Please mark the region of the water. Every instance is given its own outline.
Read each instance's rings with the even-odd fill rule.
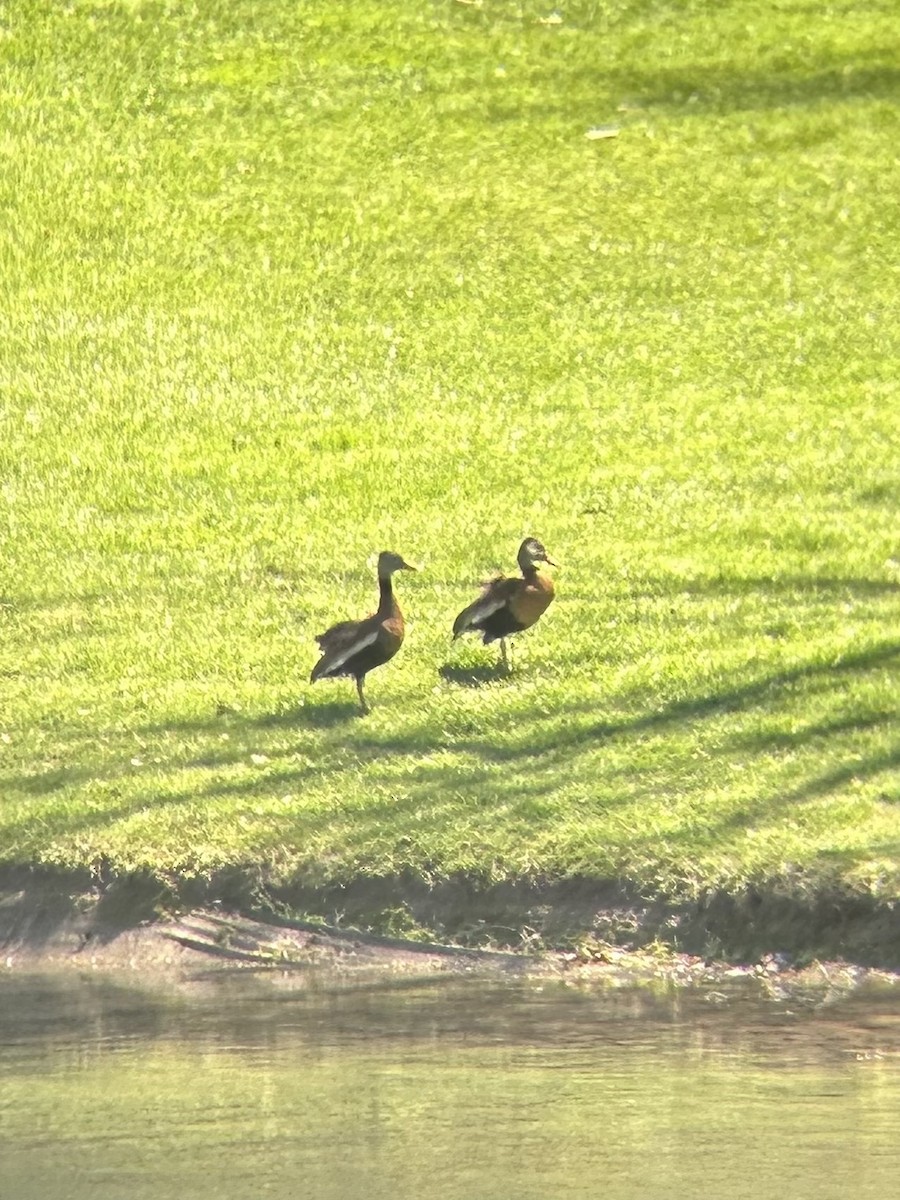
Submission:
[[[452,976],[425,979],[221,978],[185,988],[142,990],[124,977],[59,974],[0,976],[0,1200],[162,1200],[178,1197],[404,1200],[525,1200],[566,1196],[632,1200],[789,1196],[796,1200],[880,1200],[896,1194],[900,1177],[900,994],[889,986],[845,996],[825,993],[775,1002],[749,980],[715,991],[629,989]]]

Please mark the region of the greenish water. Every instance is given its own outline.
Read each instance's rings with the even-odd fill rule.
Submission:
[[[4,1200],[88,1200],[179,1197],[454,1198],[600,1197],[624,1200],[789,1196],[796,1200],[895,1196],[900,1173],[900,995],[886,986],[849,996],[823,993],[774,1002],[751,980],[718,991],[637,990],[459,977],[335,981],[310,975],[209,980],[176,990],[143,991],[122,977],[57,975],[0,975],[0,1197]]]

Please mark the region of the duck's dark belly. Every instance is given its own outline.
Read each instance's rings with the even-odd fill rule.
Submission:
[[[486,644],[520,631],[528,627],[517,619],[509,609],[502,608],[489,615],[478,627],[483,633],[483,642]]]

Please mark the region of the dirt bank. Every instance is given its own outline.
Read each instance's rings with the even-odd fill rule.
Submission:
[[[790,967],[837,959],[859,968],[900,969],[900,913],[867,897],[824,895],[805,901],[759,893],[731,896],[718,892],[694,904],[676,904],[633,894],[623,885],[574,880],[544,885],[529,883],[484,886],[462,878],[431,887],[411,879],[378,879],[326,890],[267,885],[251,872],[231,871],[209,880],[166,883],[145,875],[125,877],[12,866],[0,870],[0,960],[9,967],[65,962],[177,971],[201,957],[206,963],[264,966],[328,960],[430,970],[493,964],[508,970],[609,966],[631,955],[634,961],[737,965],[767,963]]]

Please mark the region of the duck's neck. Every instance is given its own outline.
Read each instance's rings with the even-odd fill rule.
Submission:
[[[383,576],[379,575],[379,587],[380,599],[378,613],[382,618],[397,613],[398,607],[393,592],[391,575]]]
[[[552,595],[554,590],[553,583],[549,575],[540,571],[538,564],[532,561],[520,564],[525,583],[528,588]]]

